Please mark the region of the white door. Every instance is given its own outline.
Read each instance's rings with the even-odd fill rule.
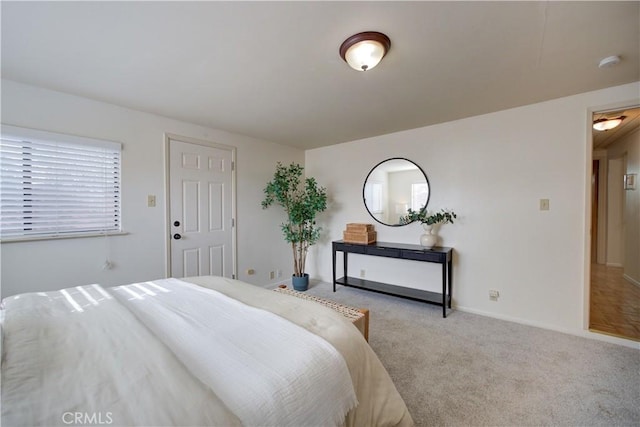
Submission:
[[[170,273],[172,277],[182,277],[212,275],[234,278],[233,217],[233,149],[218,148],[169,139],[169,162],[170,244]]]

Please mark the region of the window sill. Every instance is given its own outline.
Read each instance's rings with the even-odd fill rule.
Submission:
[[[0,239],[0,243],[11,243],[28,242],[48,240],[75,239],[73,238],[88,238],[103,237],[118,236],[127,235],[130,233],[123,231],[119,232],[97,233],[70,234],[60,235],[38,236],[26,237],[15,237]]]

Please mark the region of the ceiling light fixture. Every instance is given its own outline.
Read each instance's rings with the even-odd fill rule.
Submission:
[[[625,116],[620,116],[613,118],[601,118],[593,122],[593,129],[600,131],[607,131],[612,129],[620,125],[622,121],[627,117]]]
[[[340,55],[347,64],[354,69],[360,71],[366,71],[372,69],[379,63],[389,50],[391,43],[389,38],[384,34],[377,32],[363,32],[354,35],[346,39],[340,47]]]
[[[619,56],[615,55],[614,56],[610,56],[603,59],[599,62],[599,68],[605,68],[612,67],[620,63],[621,62],[621,58]]]

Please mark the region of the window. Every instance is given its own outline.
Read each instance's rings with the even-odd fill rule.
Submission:
[[[367,182],[365,186],[364,194],[366,206],[372,214],[377,213],[382,213],[382,184],[375,182]]]
[[[119,143],[52,133],[3,125],[0,143],[0,237],[4,240],[15,240],[93,235],[121,232],[121,189],[120,178],[121,147]]]
[[[428,200],[429,191],[429,187],[427,183],[412,183],[411,186],[411,209],[415,211],[421,210],[426,204]]]

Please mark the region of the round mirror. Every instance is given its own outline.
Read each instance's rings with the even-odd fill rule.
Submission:
[[[426,175],[420,167],[411,161],[403,158],[392,158],[381,162],[374,167],[367,176],[363,188],[363,199],[366,207],[371,216],[379,223],[390,226],[407,225],[400,222],[400,217],[406,215],[409,209],[416,211],[424,210],[428,203],[430,195],[429,183]]]

